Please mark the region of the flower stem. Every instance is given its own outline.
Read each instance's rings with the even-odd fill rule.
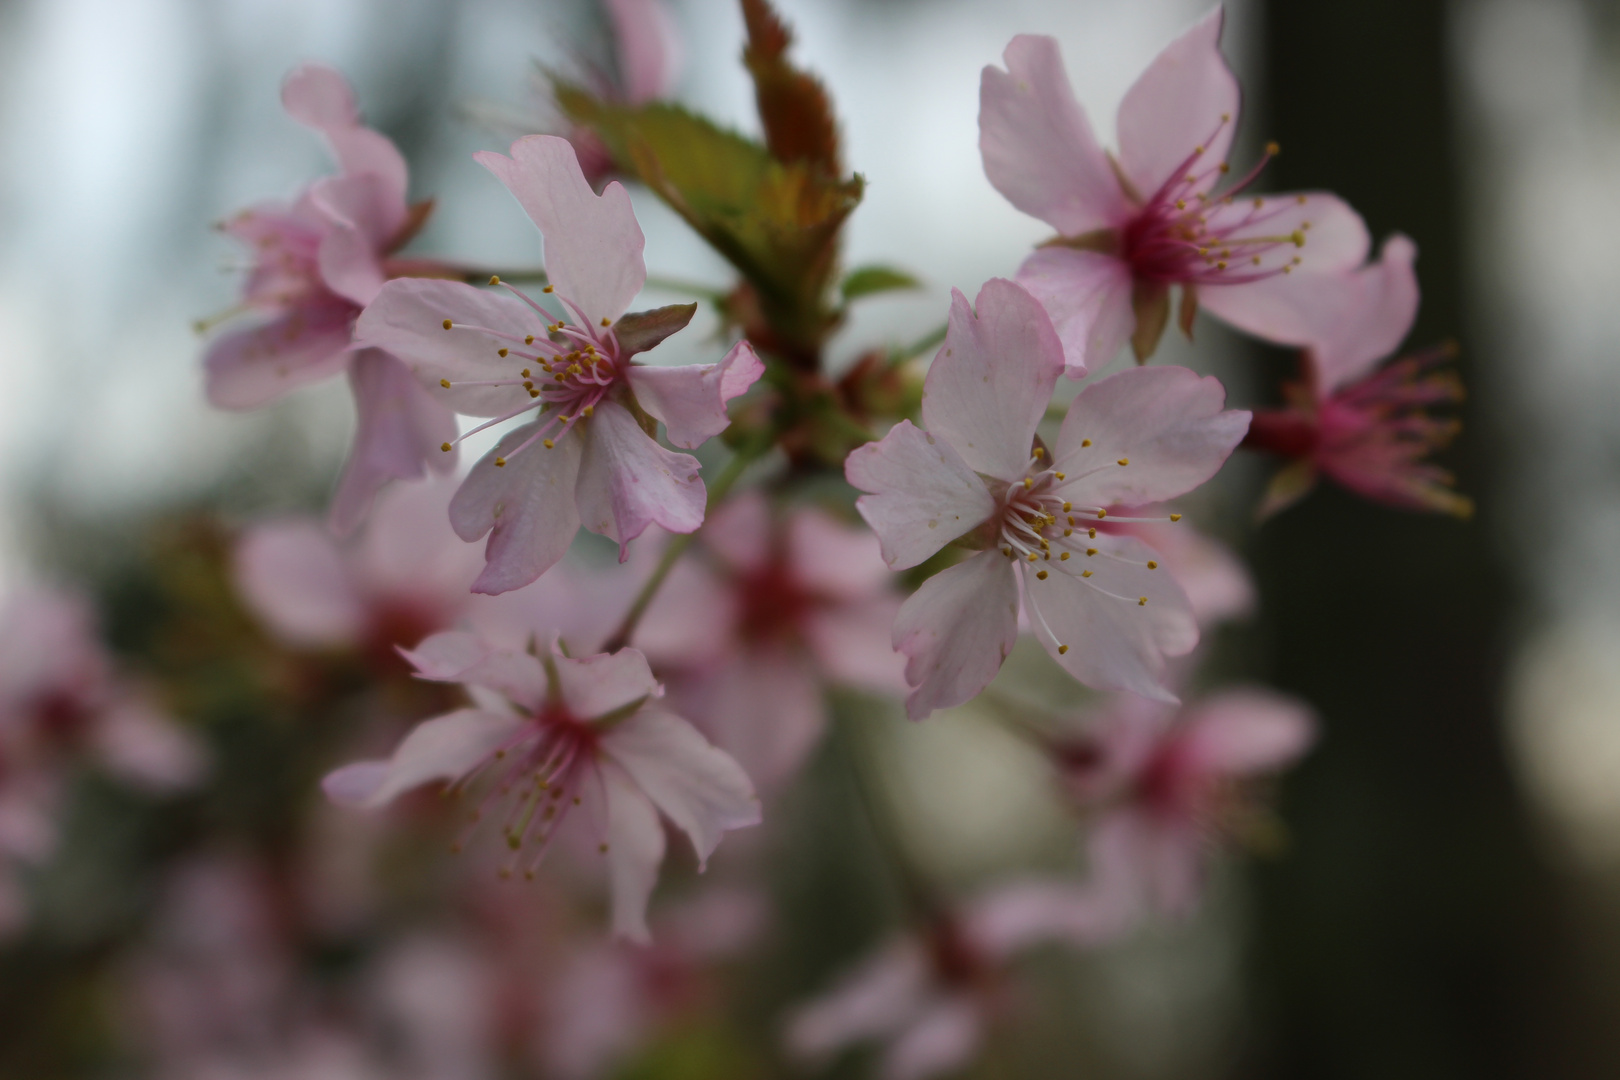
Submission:
[[[653,572],[642,587],[619,626],[603,646],[603,652],[614,652],[628,645],[639,622],[676,563],[696,536],[696,532],[674,535]],[[739,448],[724,469],[709,487],[705,518],[714,512],[749,465],[774,444],[776,432],[766,427],[753,439]]]

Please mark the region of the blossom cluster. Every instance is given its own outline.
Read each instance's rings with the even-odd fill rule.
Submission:
[[[835,372],[826,347],[848,304],[917,279],[884,267],[839,274],[839,234],[862,185],[845,171],[827,92],[786,59],[790,33],[763,0],[742,2],[765,139],[746,140],[670,103],[681,49],[659,0],[604,0],[615,61],[582,79],[549,76],[547,129],[475,157],[538,231],[542,264],[522,270],[405,253],[434,207],[412,199],[405,157],[363,118],[346,79],[321,65],[298,68],[281,87],[286,113],[324,138],[338,169],[289,201],[245,209],[222,226],[251,253],[238,318],[208,342],[202,366],[211,403],[251,410],[342,372],[355,399],[355,440],[323,521],[290,516],[252,522],[236,536],[229,572],[240,603],[288,656],[351,655],[388,706],[328,752],[322,829],[365,829],[363,862],[394,832],[441,836],[476,873],[452,887],[484,942],[417,941],[377,968],[387,1007],[426,1027],[423,1075],[482,1075],[501,1038],[478,1016],[428,1023],[443,998],[504,1002],[546,1033],[531,1058],[548,1076],[597,1077],[711,991],[704,971],[751,947],[770,924],[764,832],[787,815],[830,739],[902,711],[919,724],[948,709],[1001,725],[1033,750],[1074,827],[1074,860],[960,893],[924,879],[900,843],[887,853],[916,894],[907,926],[778,1018],[782,1051],[813,1067],[858,1042],[879,1042],[881,1075],[906,1080],[957,1068],[1012,1011],[1015,956],[1037,945],[1099,950],[1151,920],[1195,913],[1221,852],[1276,831],[1262,782],[1299,761],[1319,734],[1308,704],[1255,684],[1225,684],[1200,641],[1255,606],[1243,561],[1194,521],[1217,500],[1244,501],[1242,483],[1209,485],[1240,446],[1284,458],[1253,512],[1279,513],[1323,478],[1377,503],[1467,516],[1469,504],[1430,456],[1454,437],[1461,390],[1440,349],[1393,359],[1417,316],[1416,245],[1398,234],[1374,248],[1361,216],[1332,193],[1262,191],[1274,145],[1233,173],[1240,89],[1221,52],[1218,6],[1163,49],[1123,97],[1115,151],[1100,146],[1051,37],[1018,35],[980,79],[979,142],[987,182],[1053,234],[1004,275],[952,288],[936,348],[878,350]],[[163,1054],[200,1069],[250,1043],[266,1069],[321,1069],[360,1052],[299,1012],[272,942],[320,935],[324,910],[374,912],[342,888],[277,923],[257,908],[251,878],[275,871],[234,858],[205,859],[177,874],[160,932],[130,976]],[[9,865],[47,852],[60,745],[87,744],[130,780],[177,790],[201,782],[208,759],[101,653],[74,598],[18,596],[0,640],[0,847]],[[734,285],[694,294],[719,316],[705,363],[670,364],[662,343],[690,330],[699,302],[655,305],[631,187],[663,200],[738,271]],[[1270,405],[1232,409],[1216,376],[1152,360],[1173,317],[1189,339],[1202,312],[1257,340],[1298,351],[1301,374]],[[1067,682],[1061,707],[1035,706],[1006,662],[1020,648]],[[262,968],[259,982],[210,999],[179,973]],[[882,785],[881,762],[858,731],[840,742],[859,785]],[[23,901],[0,875],[0,922],[24,920]],[[254,1026],[284,1008],[293,1019],[273,1037]],[[470,465],[457,458],[469,439],[488,448]]]

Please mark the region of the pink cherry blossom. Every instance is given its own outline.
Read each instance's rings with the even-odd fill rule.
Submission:
[[[261,316],[253,326],[225,334],[212,343],[204,359],[208,399],[226,409],[257,409],[296,388],[347,371],[359,415],[355,441],[331,509],[332,524],[339,532],[351,531],[365,516],[375,493],[390,480],[420,478],[427,466],[442,470],[453,464],[435,449],[456,432],[453,415],[417,385],[397,359],[377,350],[350,351],[354,319],[389,277],[402,273],[439,273],[438,267],[390,258],[420,226],[432,204],[408,207],[406,163],[389,139],[362,125],[351,89],[337,71],[309,64],[292,72],[283,84],[282,103],[296,121],[322,133],[341,171],[312,185],[291,204],[265,204],[246,210],[223,224],[224,231],[252,249],[253,263],[243,287],[243,307]]]
[[[369,524],[358,540],[339,545],[317,521],[301,517],[255,522],[237,542],[233,561],[234,581],[243,600],[275,636],[292,645],[358,648],[391,666],[399,661],[393,649],[454,625],[479,601],[467,591],[482,564],[477,552],[457,538],[444,518],[455,483],[447,479],[389,489],[380,496]]]
[[[1379,261],[1346,276],[1335,289],[1325,289],[1308,316],[1311,328],[1304,355],[1302,380],[1286,387],[1287,408],[1257,411],[1245,444],[1293,459],[1274,479],[1262,511],[1269,513],[1282,509],[1307,493],[1321,475],[1366,498],[1407,509],[1430,510],[1466,517],[1472,513],[1472,501],[1454,491],[1451,472],[1426,460],[1433,451],[1446,447],[1461,429],[1457,420],[1430,411],[1462,402],[1464,389],[1452,370],[1435,370],[1454,354],[1446,347],[1408,355],[1377,368],[1377,364],[1394,353],[1414,322],[1420,297],[1413,265],[1417,248],[1399,234],[1386,241]]]
[[[898,935],[846,973],[825,994],[793,1010],[783,1029],[788,1051],[812,1067],[827,1062],[843,1048],[873,1040],[884,1044],[878,1074],[886,1080],[920,1080],[957,1070],[972,1061],[992,1023],[1016,1012],[1016,989],[1007,976],[1006,965],[1017,952],[1049,942],[1090,949],[1115,936],[1118,920],[1098,906],[1089,891],[1069,883],[1029,878],[993,888],[958,911],[940,915],[923,932]]]
[[[1314,739],[1316,723],[1309,709],[1300,701],[1260,689],[1226,690],[1180,709],[1121,694],[1078,733],[1057,738],[1052,751],[1068,793],[1093,817],[1088,841],[1098,904],[1104,911],[1156,910],[1183,916],[1196,907],[1211,852],[1221,840],[1252,832],[1262,820],[1242,784],[1282,770],[1303,755]]]
[[[1050,224],[1059,234],[1024,262],[1017,279],[1047,306],[1063,342],[1070,378],[1108,363],[1129,337],[1140,361],[1152,353],[1169,318],[1171,286],[1182,288],[1181,324],[1189,333],[1198,306],[1255,335],[1288,343],[1298,342],[1298,279],[1352,270],[1365,259],[1369,243],[1364,223],[1344,202],[1326,193],[1243,196],[1275,148],[1248,174],[1222,187],[1240,106],[1240,88],[1218,49],[1224,14],[1219,6],[1161,52],[1126,94],[1118,113],[1119,156],[1104,153],[1073,93],[1055,39],[1028,35],[1015,36],[1003,55],[1007,70],[986,66],[981,81],[980,144],[986,174],[993,185],[1019,209]]]
[[[594,842],[605,862],[612,886],[614,932],[643,942],[648,939],[645,911],[665,849],[660,812],[691,839],[700,861],[708,859],[725,831],[759,823],[761,810],[750,781],[734,760],[705,741],[689,723],[660,706],[663,689],[654,679],[643,655],[632,648],[575,660],[555,650],[541,657],[492,647],[468,632],[447,632],[433,636],[405,654],[423,678],[466,684],[475,705],[422,723],[409,734],[389,760],[354,763],[328,775],[323,786],[338,803],[376,808],[423,784],[442,781],[463,789],[485,773],[493,774],[477,817],[504,806],[503,837],[513,853],[502,875],[519,870],[531,878],[555,838],[566,830]]]
[[[908,711],[914,719],[973,698],[995,675],[1016,638],[1021,592],[1032,629],[1057,662],[1086,685],[1175,700],[1159,679],[1166,658],[1190,652],[1199,636],[1186,596],[1141,541],[1096,530],[1114,507],[1159,501],[1184,493],[1213,476],[1242,437],[1249,414],[1223,409],[1224,392],[1217,380],[1177,368],[1132,369],[1101,380],[1073,399],[1052,452],[1036,441],[1036,429],[1064,363],[1061,344],[1039,303],[1019,285],[1000,279],[985,284],[974,307],[955,293],[947,337],[926,377],[922,411],[926,432],[902,420],[881,441],[855,450],[845,464],[848,480],[866,493],[856,506],[881,540],[884,558],[893,570],[917,565],[954,540],[984,550],[928,579],[901,609],[892,639],[907,657]]]
[[[720,746],[735,757],[762,788],[775,787],[795,774],[819,741],[826,719],[823,685],[826,680],[889,695],[904,693],[903,660],[890,648],[890,631],[900,605],[876,538],[867,530],[853,528],[812,507],[797,507],[776,520],[764,496],[749,491],[726,502],[700,532],[699,562],[683,582],[669,581],[648,610],[631,641],[668,675],[672,699]]]
[[[535,417],[511,431],[473,469],[450,506],[456,533],[469,542],[489,534],[486,569],[474,585],[475,592],[500,593],[528,584],[561,558],[581,524],[626,546],[652,523],[681,534],[702,523],[706,496],[695,458],[667,450],[646,433],[643,416],[663,422],[672,444],[692,449],[727,427],[726,403],[752,385],[764,368],[746,341],[739,341],[719,364],[660,367],[632,364],[631,358],[685,325],[693,306],[624,315],[645,281],[643,237],[624,187],[614,182],[599,197],[591,190],[566,139],[531,135],[512,144],[512,158],[485,152],[476,156],[511,190],[543,234],[546,271],[566,316],[556,318],[518,290],[506,296],[447,281],[404,279],[388,282],[358,321],[356,339],[399,355],[446,404],[467,415],[492,417],[461,437],[532,411]]]

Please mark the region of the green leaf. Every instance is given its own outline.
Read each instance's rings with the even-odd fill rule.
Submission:
[[[921,288],[921,281],[909,274],[886,266],[874,265],[857,268],[846,275],[840,285],[840,292],[845,302],[882,292]]]
[[[555,99],[571,119],[590,128],[602,139],[620,168],[637,176],[674,209],[754,286],[773,331],[791,347],[814,353],[839,316],[827,305],[841,227],[862,197],[865,182],[858,176],[842,180],[827,175],[821,165],[809,161],[780,162],[759,144],[669,103],[628,106],[602,101],[578,86],[554,82]]]

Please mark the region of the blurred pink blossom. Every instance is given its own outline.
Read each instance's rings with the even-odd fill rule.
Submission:
[[[1094,893],[1067,883],[1030,878],[991,889],[956,912],[937,917],[925,931],[894,937],[842,976],[827,993],[793,1010],[782,1029],[789,1053],[810,1066],[822,1064],[847,1047],[870,1040],[885,1044],[878,1071],[883,1080],[921,1080],[960,1069],[976,1055],[991,1023],[1016,1011],[1016,995],[1007,975],[1007,964],[1017,952],[1050,942],[1088,949],[1111,939],[1118,931],[1117,919],[1098,904]]]
[[[1152,352],[1170,316],[1170,287],[1181,286],[1181,323],[1188,333],[1199,305],[1235,326],[1274,341],[1299,342],[1300,279],[1352,270],[1363,262],[1370,243],[1361,217],[1334,195],[1315,193],[1253,197],[1239,194],[1254,181],[1275,148],[1249,174],[1220,190],[1240,108],[1240,88],[1218,49],[1224,14],[1219,6],[1162,51],[1129,90],[1118,109],[1118,157],[1104,153],[1072,91],[1055,38],[1027,35],[1015,37],[1004,52],[1005,71],[987,65],[981,81],[980,146],[987,178],[1017,208],[1048,223],[1060,233],[1024,262],[1017,278],[1048,308],[1065,348],[1070,378],[1109,363],[1128,338],[1140,361]]]
[[[701,863],[710,856],[725,831],[759,823],[759,802],[746,775],[733,759],[707,742],[688,722],[660,707],[663,689],[654,679],[643,655],[632,648],[575,660],[554,649],[543,657],[495,648],[466,632],[446,632],[431,637],[406,655],[423,678],[465,684],[476,705],[417,725],[388,760],[354,763],[328,775],[323,786],[334,802],[375,808],[412,789],[439,780],[461,788],[485,772],[496,774],[473,820],[500,806],[507,810],[501,831],[513,854],[501,873],[509,877],[522,860],[524,876],[531,877],[555,838],[566,828],[593,842],[605,860],[612,886],[614,932],[638,941],[648,941],[645,909],[664,855],[665,841],[659,811],[690,837]]]
[[[682,62],[682,43],[665,0],[603,0],[602,6],[610,22],[615,70],[608,72],[597,71],[591,81],[593,90],[604,101],[627,105],[640,105],[667,97],[674,91]],[[583,173],[595,189],[614,173],[614,160],[599,138],[587,128],[571,124],[564,133],[576,151]]]
[[[391,479],[418,479],[428,467],[446,471],[454,463],[436,448],[457,431],[453,415],[417,385],[397,359],[375,349],[350,350],[354,319],[389,277],[407,273],[444,274],[439,265],[391,258],[423,223],[432,204],[407,205],[407,164],[389,139],[362,125],[351,88],[336,70],[310,64],[294,70],[284,82],[281,100],[293,119],[323,134],[341,172],[312,184],[292,204],[266,203],[243,211],[225,223],[223,229],[252,250],[253,264],[244,285],[242,307],[266,320],[215,339],[204,358],[208,399],[226,409],[257,409],[296,388],[347,371],[358,414],[354,444],[331,507],[331,526],[346,534],[364,518],[376,493]]]
[[[542,233],[547,277],[566,314],[558,319],[516,289],[504,297],[455,282],[403,278],[385,285],[358,322],[357,341],[399,354],[439,399],[463,414],[491,417],[461,437],[535,410],[539,415],[508,433],[474,468],[451,503],[451,522],[468,542],[489,534],[486,569],[474,585],[475,592],[500,593],[528,584],[563,557],[580,525],[619,542],[623,559],[629,543],[653,523],[678,534],[693,531],[703,520],[705,492],[696,458],[667,450],[644,430],[639,415],[663,421],[670,443],[692,449],[727,427],[726,403],[752,385],[764,368],[746,341],[739,341],[719,364],[666,367],[633,365],[630,359],[686,325],[691,306],[624,315],[645,281],[644,239],[623,185],[611,182],[599,197],[591,190],[568,141],[552,136],[530,136],[513,143],[510,158],[489,152],[476,155],[511,191]]]
[[[1258,689],[1227,690],[1178,709],[1130,695],[1117,695],[1080,733],[1056,738],[1052,752],[1068,794],[1092,816],[1087,840],[1098,906],[1123,918],[1149,909],[1183,916],[1197,907],[1210,854],[1223,839],[1261,839],[1258,830],[1268,822],[1245,785],[1286,768],[1304,754],[1315,738],[1316,722],[1308,707],[1296,699]]]
[[[907,659],[908,711],[915,720],[970,699],[993,678],[1016,639],[1020,592],[1037,638],[1060,665],[1085,684],[1174,701],[1160,680],[1165,658],[1188,653],[1199,637],[1186,594],[1139,540],[1093,529],[1118,505],[1139,505],[1181,495],[1216,473],[1247,427],[1248,413],[1223,409],[1224,392],[1217,380],[1179,368],[1143,368],[1124,371],[1087,387],[1069,406],[1054,452],[1035,439],[1064,359],[1055,331],[1037,301],[1018,285],[998,278],[984,285],[975,308],[956,292],[947,337],[927,374],[922,409],[926,432],[902,420],[881,440],[850,453],[845,475],[864,492],[856,506],[881,540],[884,557],[894,570],[916,566],[953,541],[985,550],[930,577],[901,609],[892,640]]]

